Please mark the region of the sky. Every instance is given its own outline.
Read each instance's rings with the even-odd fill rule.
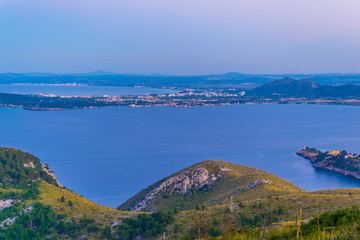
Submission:
[[[190,75],[234,72],[253,73],[360,73],[360,0],[100,0],[0,0],[0,72],[20,72],[84,73],[99,70],[121,73],[144,74],[158,73],[163,74]]]

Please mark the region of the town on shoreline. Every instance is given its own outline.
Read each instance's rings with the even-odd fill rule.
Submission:
[[[36,95],[28,94],[16,94],[0,93],[0,107],[13,108],[22,108],[30,110],[57,110],[87,108],[108,107],[119,107],[123,106],[130,107],[153,107],[160,106],[183,107],[212,106],[216,106],[240,104],[311,104],[334,105],[349,105],[356,106],[360,105],[360,98],[349,98],[347,99],[335,97],[324,97],[320,98],[312,97],[289,97],[276,95],[272,97],[267,97],[250,95],[246,95],[245,91],[234,89],[200,90],[192,89],[185,89],[176,93],[166,94],[154,94],[135,96],[66,96],[46,95],[40,94]]]
[[[360,85],[343,85],[339,86],[331,85],[321,85],[316,83],[309,79],[299,80],[295,80],[291,78],[285,78],[283,79],[270,82],[248,90],[240,87],[222,88],[208,88],[204,89],[177,87],[167,87],[178,92],[155,94],[136,95],[128,96],[112,96],[108,95],[98,96],[60,96],[52,94],[20,94],[0,93],[0,107],[13,108],[22,108],[32,110],[52,110],[71,109],[124,106],[131,107],[149,107],[160,106],[183,107],[210,106],[215,106],[239,104],[311,104],[334,105],[349,105],[356,106],[360,105]]]

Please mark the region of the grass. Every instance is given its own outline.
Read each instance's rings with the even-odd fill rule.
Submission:
[[[210,173],[217,174],[221,166],[232,170],[224,172],[224,177],[219,179],[211,190],[207,191],[203,190],[184,196],[174,194],[167,196],[161,196],[153,203],[157,210],[171,210],[177,208],[187,209],[176,214],[174,224],[168,225],[166,234],[169,239],[188,239],[194,236],[193,230],[204,233],[217,230],[223,235],[207,239],[292,239],[284,237],[288,235],[292,237],[297,230],[298,217],[301,210],[301,222],[306,223],[319,214],[335,211],[349,206],[360,205],[360,189],[355,188],[343,189],[333,189],[310,192],[304,190],[272,174],[258,169],[230,163],[217,161],[204,161],[194,166],[206,168]],[[65,216],[65,221],[87,217],[95,220],[98,227],[104,229],[113,223],[127,217],[135,217],[139,212],[122,211],[97,204],[65,188],[60,188],[42,181],[38,183],[40,193],[37,200],[25,200],[25,204],[32,204],[37,201],[47,205],[51,205],[56,213]],[[326,229],[308,236],[306,239],[324,239],[341,234],[354,234],[355,230],[344,226],[344,228]],[[262,184],[248,190],[243,189],[256,180],[269,180],[272,184]],[[0,189],[0,193],[20,192],[25,190],[13,189]],[[233,196],[233,211],[229,212],[230,196]],[[94,240],[101,235],[93,235]],[[230,229],[239,230],[231,233]]]
[[[276,219],[271,224],[267,225],[262,237],[265,235],[270,236],[275,239],[282,239],[280,236],[277,238],[276,235],[282,235],[286,236],[287,232],[297,231],[297,219],[300,209],[302,210],[302,217],[301,222],[305,223],[317,216],[317,212],[320,214],[327,212],[333,212],[339,209],[360,204],[360,189],[351,189],[352,194],[350,196],[348,193],[350,189],[337,189],[335,190],[328,190],[313,192],[298,192],[290,194],[257,199],[253,199],[242,201],[242,208],[237,208],[232,212],[227,215],[227,221],[226,220],[226,213],[230,203],[211,207],[208,207],[204,210],[194,210],[183,211],[177,216],[174,225],[179,225],[179,230],[175,233],[173,226],[169,227],[168,234],[173,239],[180,239],[189,235],[189,230],[195,227],[196,220],[203,226],[211,225],[215,220],[219,223],[218,228],[224,233],[228,221],[228,227],[239,229],[246,229],[249,227],[248,231],[237,233],[236,236],[232,236],[231,239],[260,239],[262,224],[256,227],[243,225],[244,218],[250,219],[265,213],[272,213]],[[325,237],[330,234],[325,230]],[[317,240],[317,236],[310,236]],[[215,238],[207,238],[210,239],[217,239]]]
[[[271,193],[275,195],[283,195],[288,194],[291,192],[305,192],[304,190],[294,185],[287,181],[267,172],[254,168],[221,161],[208,160],[194,165],[178,172],[150,186],[146,189],[142,191],[124,204],[123,210],[130,205],[134,205],[139,199],[143,199],[146,194],[147,194],[163,182],[172,177],[183,174],[186,171],[192,168],[198,167],[205,168],[211,174],[216,174],[221,173],[220,168],[223,167],[230,169],[231,171],[223,172],[224,176],[220,178],[210,190],[202,190],[200,189],[193,192],[193,194],[187,194],[184,196],[177,194],[171,193],[171,186],[159,194],[144,210],[147,211],[152,208],[159,210],[164,210],[177,208],[181,210],[188,210],[194,208],[194,197],[195,195],[197,205],[214,206],[224,204],[228,201],[229,197],[233,196],[234,201],[261,198],[265,197]],[[252,189],[245,191],[243,189],[256,180],[268,180],[272,182],[272,184],[266,184],[256,187],[256,191]]]
[[[100,205],[85,198],[68,189],[60,188],[42,181],[39,185],[40,194],[38,200],[30,200],[25,203],[31,204],[36,201],[38,201],[46,205],[51,205],[54,211],[58,214],[66,214],[66,219],[70,219],[72,218],[79,219],[85,216],[91,218],[95,219],[99,226],[105,226],[110,225],[113,221],[117,221],[122,218],[137,215],[138,213],[122,211]],[[72,206],[68,205],[70,200],[72,202]],[[64,201],[60,201],[62,197],[64,197]]]

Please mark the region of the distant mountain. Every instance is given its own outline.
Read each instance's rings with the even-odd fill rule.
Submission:
[[[197,205],[212,206],[228,203],[231,195],[234,201],[241,200],[255,199],[265,197],[271,194],[277,195],[288,194],[289,191],[296,192],[303,192],[304,190],[270,173],[254,168],[221,161],[207,160],[184,169],[148,187],[118,207],[119,210],[138,211],[150,211],[171,209],[178,208],[181,210],[186,210],[194,208],[194,200]]]
[[[268,83],[274,80],[278,80],[286,77],[290,77],[297,80],[307,78],[322,84],[360,84],[360,74],[271,74],[246,74],[234,72],[230,72],[225,74],[192,75],[175,75],[153,74],[124,74],[101,71],[86,73],[71,73],[63,74],[41,73],[0,73],[0,84],[25,83],[48,83],[52,84],[65,83],[79,83],[91,85],[122,86],[130,87],[137,86],[145,86],[159,88],[165,87],[210,89],[225,88],[230,88],[251,89],[257,86]]]
[[[337,86],[329,85],[321,85],[315,82],[310,79],[298,80],[291,78],[283,78],[285,79],[277,80],[273,81],[255,88],[249,91],[248,94],[252,95],[263,96],[273,96],[277,95],[291,97],[339,97],[343,98],[350,97],[360,97],[360,85],[352,85],[350,84]]]

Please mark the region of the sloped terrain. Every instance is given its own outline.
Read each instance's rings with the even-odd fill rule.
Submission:
[[[264,197],[270,193],[277,195],[282,195],[291,192],[300,192],[305,191],[300,188],[272,174],[258,169],[236,164],[212,160],[208,160],[194,165],[178,172],[150,186],[137,194],[119,207],[120,210],[137,211],[151,211],[177,208],[181,210],[185,210],[194,208],[194,200],[196,205],[214,206],[227,203],[232,195],[233,201],[258,198]]]

